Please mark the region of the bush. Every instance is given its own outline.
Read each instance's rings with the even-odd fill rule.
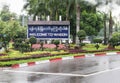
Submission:
[[[27,52],[30,51],[30,47],[29,44],[25,43],[23,43],[22,42],[20,51],[23,53],[23,52]]]
[[[86,46],[85,45],[85,43],[80,43],[80,47]]]
[[[13,44],[14,48],[14,49],[18,50],[23,53],[23,52],[27,52],[31,50],[30,49],[29,43],[24,42],[22,41],[21,43],[21,39],[17,39],[17,41]]]
[[[57,49],[59,46],[58,46],[60,42],[59,40],[54,40],[53,42],[56,46],[56,51]]]
[[[92,40],[94,41],[92,42],[97,43],[102,43],[102,39],[99,39],[97,38]]]
[[[110,39],[109,41],[110,47],[111,45],[114,49],[114,47],[119,45],[119,39],[114,37]]]
[[[29,41],[31,45],[31,52],[32,50],[32,45],[36,43],[37,41],[38,40],[34,37],[30,37]]]
[[[37,41],[38,40],[34,37],[31,37],[29,40],[29,41],[31,44],[35,44]]]
[[[83,30],[79,30],[81,31],[78,31],[77,35],[81,44],[82,40],[84,40],[86,36],[86,32]]]
[[[21,38],[16,38],[14,41],[14,42],[19,43],[20,43],[25,40]]]
[[[77,49],[71,49],[70,48],[69,53],[75,54],[78,53],[82,53],[87,52],[85,50]]]
[[[59,40],[55,40],[52,42],[56,45],[59,45],[60,41],[59,43]]]
[[[79,49],[81,47],[77,46],[74,46],[74,49]]]
[[[99,49],[100,46],[98,45],[100,44],[96,44],[95,47],[97,49]]]
[[[40,42],[42,52],[44,50],[44,46],[43,48],[44,43],[42,42]]]
[[[19,50],[20,46],[21,48],[21,43],[16,42],[13,44],[14,48],[14,49]]]

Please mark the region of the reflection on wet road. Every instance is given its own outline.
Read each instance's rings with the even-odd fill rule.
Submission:
[[[28,67],[26,67],[9,71],[10,72],[2,71],[0,73],[0,83],[120,83],[120,78],[119,80],[120,74],[120,57],[119,55],[116,55],[112,56],[107,56],[99,57],[85,58],[81,59],[67,60],[55,62],[41,64],[39,65]],[[48,73],[51,75],[41,74],[39,73],[42,72]],[[79,76],[73,76],[75,75],[81,75]],[[53,74],[50,74],[51,73]]]

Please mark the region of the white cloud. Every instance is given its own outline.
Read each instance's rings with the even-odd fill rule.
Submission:
[[[110,11],[112,11],[112,14],[113,18],[117,19],[115,20],[120,20],[120,6],[115,3],[113,3],[106,5],[102,5],[97,8],[97,10],[105,13],[109,14]]]
[[[0,8],[4,5],[6,4],[9,5],[9,8],[11,12],[14,12],[18,14],[19,16],[22,12],[23,6],[24,5],[24,1],[22,0],[0,0]]]

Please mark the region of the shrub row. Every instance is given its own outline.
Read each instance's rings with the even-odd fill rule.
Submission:
[[[44,57],[48,57],[55,56],[64,55],[68,55],[70,53],[64,53],[56,54],[44,53],[42,54],[32,54],[31,56],[21,57],[12,58],[8,58],[0,59],[0,61],[8,61],[19,60],[23,60],[32,59]]]
[[[6,54],[2,54],[4,53],[0,54],[0,56],[6,56]]]
[[[120,49],[108,49],[100,50],[88,51],[80,49],[71,49],[70,48],[69,53],[73,54],[78,53],[92,53],[99,52],[112,51],[120,51]]]
[[[9,58],[0,59],[0,61],[7,61],[20,60],[25,60],[29,59],[33,58],[31,59],[36,58],[38,58],[50,56],[52,55],[49,53],[44,53],[42,54],[38,54],[34,55],[36,54],[30,56],[22,57]]]
[[[30,56],[23,57],[9,58],[0,59],[0,61],[7,61],[20,60],[34,59],[36,58],[47,57],[55,56],[64,55],[72,54],[81,53],[91,53],[100,52],[111,51],[107,49],[103,50],[87,51],[78,49],[70,49],[69,51],[70,52],[62,53],[58,54],[60,53],[56,54],[47,53],[39,54],[33,54]],[[120,51],[119,49],[115,49],[114,51]],[[112,51],[113,51],[113,50],[112,49]]]
[[[73,54],[78,53],[82,53],[87,52],[85,50],[77,49],[71,49],[70,48],[69,53]]]

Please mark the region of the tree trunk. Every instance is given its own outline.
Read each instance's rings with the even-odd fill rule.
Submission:
[[[112,28],[113,26],[112,13],[110,10],[110,14],[109,25],[109,40],[111,38],[113,30]]]
[[[104,45],[108,44],[107,43],[107,39],[106,30],[107,32],[106,27],[106,14],[104,14]]]
[[[67,0],[66,7],[66,22],[69,18],[69,4]]]
[[[80,29],[80,7],[79,3],[76,2],[76,34]],[[77,35],[76,36],[76,45],[79,45],[79,39]],[[77,1],[78,0],[76,0],[76,1]]]
[[[76,36],[74,34],[73,36],[73,41],[74,45],[76,42],[75,39],[76,41]]]

